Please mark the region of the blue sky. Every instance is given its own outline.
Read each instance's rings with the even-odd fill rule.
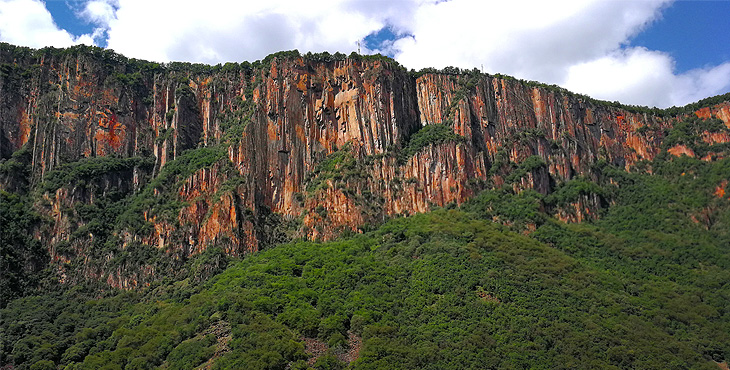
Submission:
[[[717,65],[730,60],[730,1],[681,1],[674,3],[662,12],[662,17],[645,30],[631,40],[632,44],[666,52],[672,55],[676,61],[677,72],[682,72],[711,65]]]
[[[75,36],[80,36],[84,34],[91,34],[95,28],[93,24],[85,19],[79,14],[84,8],[84,1],[74,0],[45,0],[45,6],[52,16],[53,20],[60,28],[65,30]]]
[[[455,66],[465,68],[483,68],[484,72],[508,74],[520,78],[554,84],[601,99],[661,107],[683,104],[730,91],[730,1],[613,0],[495,1],[471,0],[337,0],[310,2],[299,0],[242,1],[238,0],[209,0],[205,2],[181,0],[0,0],[0,40],[33,47],[54,46],[60,47],[83,43],[111,48],[127,56],[163,62],[172,60],[211,63],[260,59],[270,53],[282,50],[349,52],[356,50],[359,41],[365,53],[379,52],[393,57],[408,68]]]

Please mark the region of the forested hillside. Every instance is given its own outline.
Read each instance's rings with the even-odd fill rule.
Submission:
[[[425,214],[396,218],[363,235],[344,236],[333,242],[299,241],[283,244],[231,262],[223,272],[201,283],[192,275],[180,281],[166,280],[140,291],[99,290],[98,286],[80,285],[19,299],[2,310],[0,362],[20,368],[143,369],[154,367],[184,369],[197,367],[269,369],[284,368],[466,368],[566,368],[714,369],[730,355],[730,201],[723,191],[730,169],[730,159],[708,162],[692,158],[671,156],[641,165],[652,170],[652,175],[603,166],[599,182],[577,180],[566,184],[551,197],[528,191],[515,194],[509,187],[487,191],[459,207],[446,207]],[[596,222],[568,225],[543,212],[545,206],[588,192],[598,194],[612,204]],[[305,343],[315,340],[329,348],[314,359]],[[355,359],[345,356],[357,344]]]

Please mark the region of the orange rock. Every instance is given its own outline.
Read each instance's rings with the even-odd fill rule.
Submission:
[[[667,152],[675,156],[679,157],[683,155],[686,155],[690,157],[695,157],[695,154],[692,149],[691,149],[684,145],[680,144],[677,145],[667,150]]]
[[[14,95],[18,122],[1,129],[12,134],[13,150],[33,140],[33,169],[38,177],[65,161],[96,155],[140,156],[150,152],[155,158],[155,174],[186,149],[220,144],[228,132],[224,124],[245,106],[251,118],[242,134],[226,143],[232,173],[246,179],[234,189],[220,190],[229,177],[219,164],[193,173],[174,191],[186,205],[178,216],[179,229],[150,215],[155,226],[151,234],[128,237],[180,253],[199,253],[210,245],[220,245],[229,255],[256,251],[267,236],[256,219],[268,210],[290,219],[301,217],[310,237],[332,238],[341,230],[355,230],[363,224],[380,222],[390,216],[428,211],[433,205],[461,204],[480,190],[479,183],[503,186],[512,162],[518,164],[531,156],[540,156],[547,165],[530,170],[514,182],[514,191],[532,189],[547,194],[552,184],[579,176],[592,176],[596,162],[602,160],[628,168],[638,161],[653,159],[662,148],[662,132],[671,128],[672,120],[591,102],[555,89],[527,85],[517,80],[483,75],[473,81],[468,74],[425,73],[417,78],[386,61],[354,60],[315,62],[300,58],[277,58],[262,70],[190,75],[184,85],[179,80],[181,74],[163,72],[142,81],[150,97],[120,84],[91,77],[98,66],[77,57],[46,57],[39,60],[48,77],[48,84],[65,88],[60,100],[47,105],[41,93],[28,86],[28,95]],[[447,123],[464,141],[430,145],[401,162],[395,156],[411,134],[427,124]],[[337,168],[325,189],[307,193],[308,182],[324,158],[347,145],[358,168]],[[556,217],[576,223],[595,217],[600,199],[585,197],[559,211]],[[730,126],[730,102],[696,111],[697,117],[717,117]],[[60,207],[54,219],[57,240],[75,230]],[[57,193],[54,205],[68,205],[75,201],[89,201],[88,195]],[[120,286],[132,286],[145,280],[143,273],[135,277],[116,276],[109,281]],[[702,136],[707,144],[730,142],[728,134],[707,133]],[[670,154],[695,156],[691,149],[681,145],[669,149]],[[183,99],[175,93],[179,86],[188,86],[193,96]],[[45,117],[57,115],[63,125],[53,126]],[[137,185],[150,177],[151,173],[135,177]],[[641,126],[657,128],[643,133],[635,132]],[[722,157],[725,153],[711,153],[706,160]]]
[[[723,180],[720,185],[716,186],[716,191],[715,189],[714,195],[719,198],[723,198],[724,197],[726,192],[725,188],[726,188],[728,184],[728,180]]]

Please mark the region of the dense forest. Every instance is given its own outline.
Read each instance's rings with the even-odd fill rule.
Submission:
[[[332,369],[419,368],[568,368],[715,369],[730,356],[730,199],[715,186],[729,177],[730,159],[707,162],[692,158],[665,156],[629,172],[606,165],[598,182],[576,180],[565,184],[550,197],[529,191],[515,193],[508,187],[486,191],[460,207],[450,206],[422,214],[392,219],[375,230],[325,243],[303,240],[277,245],[254,254],[216,264],[228,267],[201,282],[192,273],[180,280],[167,279],[139,291],[116,291],[88,283],[70,287],[46,280],[36,294],[14,300],[0,312],[0,362],[21,369],[144,369],[154,367],[185,369],[198,367],[267,369],[300,368]],[[568,225],[543,212],[546,207],[582,193],[596,193],[611,203],[597,221]],[[3,243],[30,242],[21,230],[33,219],[22,199],[3,192]],[[184,268],[192,272],[206,259],[222,258],[219,251],[210,250]],[[305,341],[315,342],[326,349],[313,359]],[[346,363],[349,346],[357,346],[357,360]],[[17,260],[5,261],[7,267],[19,264]]]

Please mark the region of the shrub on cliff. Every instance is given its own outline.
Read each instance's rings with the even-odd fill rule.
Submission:
[[[431,145],[435,145],[447,142],[461,142],[466,139],[462,136],[454,133],[452,127],[444,124],[427,124],[416,132],[412,134],[399,153],[398,158],[401,163],[405,163],[410,158],[423,149]]]

